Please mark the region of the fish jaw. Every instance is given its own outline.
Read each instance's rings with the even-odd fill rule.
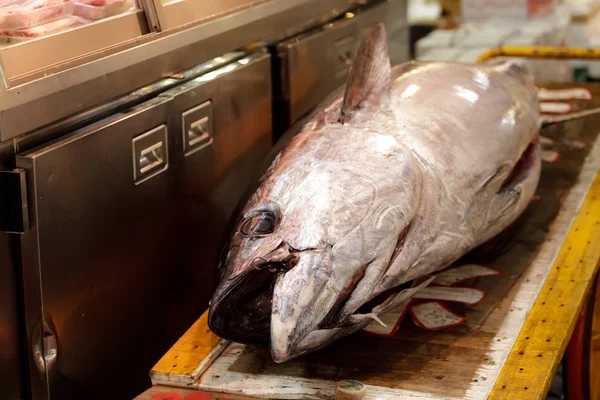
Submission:
[[[271,320],[271,352],[273,360],[277,362],[282,362],[296,357],[303,352],[300,345],[311,332],[320,330],[319,327],[334,305],[341,291],[335,277],[335,273],[332,267],[332,257],[330,247],[323,250],[309,250],[298,253],[295,267],[284,274],[279,274],[274,284]]]
[[[406,303],[419,291],[431,283],[436,275],[429,275],[415,280],[397,292],[391,294],[381,303],[372,308],[371,312],[365,314],[359,313],[353,314],[345,321],[334,327],[324,328],[313,324],[314,329],[309,331],[305,323],[299,331],[292,329],[281,329],[278,327],[287,322],[282,320],[277,324],[272,324],[271,349],[272,359],[277,363],[282,363],[320,349],[330,344],[340,338],[357,332],[365,327],[374,320],[378,320],[378,316],[387,312],[398,305]],[[275,330],[279,335],[275,336]]]
[[[208,325],[212,332],[225,339],[241,343],[263,345],[268,345],[273,283],[279,270],[286,267],[286,263],[289,257],[289,247],[284,241],[277,237],[268,238],[254,241],[250,247],[247,239],[241,239],[235,235],[229,250],[221,264],[226,267],[222,274],[220,283],[209,304]]]

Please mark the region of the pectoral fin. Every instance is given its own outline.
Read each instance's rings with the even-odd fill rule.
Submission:
[[[505,217],[513,211],[518,203],[521,197],[522,192],[521,188],[517,186],[513,189],[501,192],[497,196],[494,202],[494,206],[490,209],[490,213],[488,215],[488,223],[493,224],[497,222],[501,219]]]

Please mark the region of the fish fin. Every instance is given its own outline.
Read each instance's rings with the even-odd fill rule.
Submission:
[[[383,327],[387,328],[388,327],[379,317],[376,313],[369,313],[364,315],[369,318],[370,318],[379,324]]]
[[[556,123],[560,123],[565,122],[600,113],[600,107],[596,107],[591,109],[579,111],[564,115],[543,115],[541,118],[541,123],[542,127]]]
[[[511,171],[511,164],[503,164],[494,172],[485,178],[478,190],[479,194],[483,191],[488,189],[488,188],[497,186],[499,188],[505,180],[509,175]]]
[[[346,84],[344,96],[339,118],[339,122],[343,124],[351,114],[355,110],[361,106],[365,101],[381,101],[383,97],[388,97],[391,72],[391,65],[388,52],[387,37],[384,24],[379,22],[368,31],[359,47],[351,68]]]
[[[499,196],[503,199],[497,203],[499,207],[493,207],[488,217],[488,223],[494,223],[512,211],[518,203],[522,193],[521,186],[516,187],[499,193],[496,195]]]

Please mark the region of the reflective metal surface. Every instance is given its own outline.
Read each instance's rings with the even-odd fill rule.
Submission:
[[[275,95],[276,123],[275,133],[279,136],[294,122],[318,104],[330,93],[345,83],[352,58],[363,35],[371,24],[380,20],[386,22],[391,60],[395,64],[409,59],[408,48],[409,42],[406,18],[406,1],[393,0],[376,2],[379,4],[369,7],[365,7],[349,13],[334,22],[291,38],[278,44],[276,48],[277,59],[275,64],[281,70]]]
[[[147,34],[131,42],[105,49],[89,56],[81,57],[36,71],[23,78],[8,82],[8,87],[0,93],[0,141],[17,136],[107,101],[164,77],[248,44],[288,30],[312,20],[319,21],[334,10],[338,12],[354,7],[352,0],[272,0],[222,17],[164,32]]]
[[[185,223],[180,237],[181,255],[192,268],[195,278],[211,289],[190,294],[189,302],[206,305],[216,286],[216,268],[222,240],[227,232],[227,225],[237,203],[249,184],[256,178],[263,160],[271,149],[272,137],[272,120],[271,75],[270,56],[266,54],[257,54],[233,63],[229,66],[170,90],[162,95],[173,99],[168,106],[168,128],[172,132],[174,152],[173,165],[176,176],[178,204],[183,214],[181,221]],[[190,149],[184,138],[188,136],[188,128],[195,122],[207,118],[205,132],[210,136]],[[226,72],[230,68],[237,72]]]
[[[28,346],[34,399],[109,399],[119,387],[118,398],[132,398],[149,385],[148,370],[206,308],[215,283],[214,275],[220,240],[231,211],[252,175],[270,148],[271,130],[270,57],[264,53],[245,58],[192,80],[140,105],[76,131],[49,144],[18,155],[16,164],[27,169],[33,229],[21,236]],[[186,156],[183,144],[182,113],[211,99],[213,109],[213,143]],[[134,163],[145,176],[142,183],[134,173]]]

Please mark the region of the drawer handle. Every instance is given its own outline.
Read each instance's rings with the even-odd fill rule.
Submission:
[[[183,145],[183,150],[186,157],[201,149],[205,148],[213,143],[212,101],[208,100],[182,113]]]
[[[154,145],[151,146],[141,151],[140,156],[139,165],[140,163],[140,171],[142,174],[147,172],[151,170],[164,162],[162,149],[163,145],[162,140]]]
[[[193,123],[188,131],[188,143],[191,148],[202,142],[210,141],[210,136],[208,124],[209,124],[209,117],[204,117],[199,120]]]
[[[167,170],[169,166],[167,129],[164,124],[133,138],[132,142],[134,183],[137,185],[150,179]]]

